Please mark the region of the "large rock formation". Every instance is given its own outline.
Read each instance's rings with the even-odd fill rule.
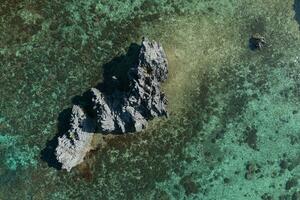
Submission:
[[[112,93],[108,94],[103,93],[98,89],[94,88],[90,89],[91,99],[90,111],[95,115],[96,127],[93,123],[93,119],[87,116],[79,106],[73,106],[70,128],[67,134],[58,138],[58,146],[56,149],[57,160],[62,164],[62,168],[69,170],[73,167],[82,162],[85,155],[91,148],[91,143],[94,131],[109,133],[117,133],[138,132],[144,129],[147,125],[147,121],[155,117],[168,115],[166,108],[167,100],[164,94],[161,90],[161,83],[167,79],[168,71],[168,65],[165,52],[160,44],[156,42],[151,42],[144,38],[140,48],[138,59],[136,64],[130,68],[127,75],[129,84],[127,91],[119,91],[117,76],[110,80],[114,80]]]

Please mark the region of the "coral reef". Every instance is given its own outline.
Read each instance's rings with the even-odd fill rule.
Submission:
[[[12,136],[1,134],[0,135],[0,151],[4,151],[2,162],[9,170],[13,170],[14,171],[23,168],[25,169],[31,167],[36,167],[37,165],[37,160],[35,159],[36,155],[39,151],[39,148],[35,146],[31,147],[30,146],[26,144],[22,144],[24,140],[20,135],[16,136]]]
[[[220,200],[299,199],[300,149],[300,97],[299,93],[300,67],[299,0],[221,0],[152,0],[80,0],[76,1],[52,0],[2,0],[0,8],[0,86],[0,153],[3,159],[0,163],[0,199],[97,199],[110,200],[121,199],[144,200],[159,199]],[[169,68],[168,80],[162,87],[168,98],[169,119],[157,118],[148,123],[147,129],[137,134],[94,134],[93,142],[98,136],[104,139],[102,147],[85,156],[85,161],[69,173],[52,168],[56,163],[48,163],[39,158],[41,151],[56,134],[68,134],[69,127],[64,128],[61,122],[68,123],[72,105],[78,105],[85,110],[85,101],[77,97],[94,86],[104,95],[112,94],[112,89],[106,93],[96,86],[99,81],[121,85],[119,91],[127,91],[127,72],[138,54],[135,43],[140,41],[143,35],[161,42],[168,56]],[[261,50],[252,51],[249,47],[249,39],[253,33],[259,33],[267,42]],[[56,150],[57,139],[49,150]]]

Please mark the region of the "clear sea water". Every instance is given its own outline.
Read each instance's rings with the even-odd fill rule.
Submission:
[[[166,200],[180,199],[219,200],[300,199],[300,87],[300,1],[295,0],[127,0],[1,0],[0,11],[0,200],[94,199],[129,200],[141,199]],[[65,112],[84,92],[102,81],[103,68],[109,66],[115,74],[134,59],[129,52],[130,46],[140,43],[143,36],[161,42],[168,56],[170,77],[163,87],[169,100],[170,117],[152,120],[147,129],[141,133],[117,136],[98,133],[94,141],[97,148],[89,154],[84,162],[69,173],[55,168],[43,159],[42,153],[48,143],[58,132]],[[255,32],[265,37],[267,44],[263,49],[254,51],[249,48],[249,39]]]

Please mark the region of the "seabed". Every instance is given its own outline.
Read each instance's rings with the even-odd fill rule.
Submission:
[[[177,0],[138,0],[110,1],[88,0],[84,1],[46,0],[2,0],[0,7],[0,103],[0,199],[6,200],[33,199],[50,199],[153,200],[259,200],[280,199],[295,200],[300,199],[300,131],[300,1],[296,0]],[[127,135],[105,135],[100,133],[93,139],[97,149],[91,152],[83,163],[69,173],[52,167],[50,162],[46,162],[43,152],[48,141],[54,137],[61,128],[58,122],[63,120],[65,112],[88,89],[102,81],[104,68],[111,67],[116,75],[122,67],[131,64],[133,59],[128,52],[130,45],[139,44],[143,36],[161,42],[168,55],[170,79],[162,86],[169,100],[168,110],[170,114],[168,119],[161,118],[151,121],[147,130],[140,133]],[[265,37],[267,44],[260,50],[249,49],[249,38],[257,33]]]

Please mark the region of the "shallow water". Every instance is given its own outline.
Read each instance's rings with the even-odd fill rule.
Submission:
[[[292,198],[300,188],[300,166],[300,92],[300,60],[298,51],[300,46],[299,23],[299,2],[290,0],[254,0],[250,1],[234,0],[149,1],[145,0],[117,1],[57,1],[4,0],[0,8],[0,88],[0,151],[2,158],[0,162],[0,199],[177,199],[244,200]],[[117,57],[125,55],[131,43],[140,43],[142,35],[160,41],[166,50],[170,66],[170,77],[163,87],[168,97],[170,117],[166,119],[156,119],[151,122],[147,130],[141,133],[121,136],[103,136],[100,132],[95,139],[98,148],[89,154],[85,162],[68,173],[54,168],[42,159],[41,153],[47,142],[57,134],[59,128],[58,119],[63,116],[62,111],[70,107],[89,88],[101,82],[105,66],[120,68]],[[249,49],[249,39],[252,33],[259,33],[267,38],[267,46],[258,52]],[[130,63],[130,58],[120,57],[120,63]]]

